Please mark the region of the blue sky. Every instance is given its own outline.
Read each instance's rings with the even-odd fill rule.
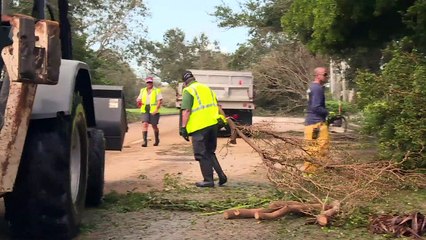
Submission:
[[[178,28],[182,29],[186,36],[186,40],[191,41],[195,36],[199,36],[202,32],[206,34],[211,42],[217,40],[220,44],[221,50],[227,52],[234,52],[237,48],[237,44],[246,42],[248,35],[248,29],[244,28],[240,28],[226,29],[217,27],[217,23],[215,21],[215,17],[208,15],[214,12],[214,6],[221,5],[224,1],[225,4],[238,11],[240,8],[237,0],[147,0],[146,3],[149,9],[151,16],[146,19],[146,23],[148,28],[148,39],[162,42],[163,34],[168,30],[174,28]]]

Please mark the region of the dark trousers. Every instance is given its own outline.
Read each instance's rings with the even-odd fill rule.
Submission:
[[[217,125],[213,125],[197,131],[191,134],[192,138],[192,142],[195,160],[199,161],[200,165],[201,172],[203,176],[205,182],[213,182],[213,169],[218,173],[219,178],[223,178],[224,174],[218,161],[215,154],[216,149],[217,145]]]

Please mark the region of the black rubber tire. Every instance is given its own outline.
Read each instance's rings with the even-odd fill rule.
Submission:
[[[102,203],[104,184],[105,155],[105,140],[103,131],[98,129],[91,129],[89,132],[89,168],[87,185],[86,200],[86,206],[94,207],[98,206]]]
[[[87,129],[83,106],[80,97],[75,97],[71,116],[64,116],[53,119],[35,120],[31,121],[13,191],[5,196],[6,216],[9,222],[11,231],[14,237],[38,239],[71,239],[78,234],[81,221],[81,214],[85,204],[85,199],[87,179],[88,157],[88,148]]]
[[[9,92],[10,82],[7,73],[5,72],[5,73],[0,85],[0,130],[1,130],[4,124],[4,119],[7,102],[8,96],[9,96]],[[0,69],[0,71],[5,71],[7,71],[4,69]]]

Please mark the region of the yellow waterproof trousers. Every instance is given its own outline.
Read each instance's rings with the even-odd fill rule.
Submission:
[[[321,161],[326,162],[328,158],[329,145],[330,139],[328,126],[323,122],[305,126],[305,131],[304,133],[306,146],[306,150],[311,157],[317,161]],[[304,172],[312,173],[318,168],[315,164],[308,162],[304,162],[303,169]]]

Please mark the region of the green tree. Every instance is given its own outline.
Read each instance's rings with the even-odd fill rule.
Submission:
[[[144,63],[150,73],[152,73],[160,77],[162,81],[171,84],[175,89],[180,78],[181,74],[184,70],[192,67],[195,60],[193,56],[192,49],[188,47],[189,43],[185,39],[185,33],[180,29],[170,29],[163,35],[163,42],[153,42],[149,41],[141,42],[139,49],[144,53],[141,55],[140,62]]]
[[[354,68],[370,69],[378,72],[381,58],[380,50],[392,41],[407,37],[412,40],[418,49],[425,50],[424,42],[426,42],[425,28],[426,24],[426,3],[422,0],[362,0],[358,1],[344,0],[294,0],[289,11],[283,16],[281,21],[284,31],[291,36],[299,39],[308,45],[312,51],[323,53],[351,60],[350,65]],[[365,64],[367,59],[369,64]]]
[[[231,69],[238,70],[247,70],[256,65],[257,62],[261,60],[263,56],[271,52],[274,48],[279,46],[287,41],[282,33],[282,29],[280,21],[281,17],[285,14],[290,6],[292,0],[249,0],[240,4],[240,11],[234,11],[224,3],[224,4],[215,7],[215,11],[211,14],[217,18],[218,26],[225,28],[247,27],[249,30],[250,38],[248,42],[240,45],[238,49],[231,55],[231,61],[229,65]]]
[[[186,69],[196,68],[197,69],[220,69],[224,70],[227,68],[229,60],[227,55],[220,52],[220,49],[217,42],[211,42],[205,34],[201,34],[199,37],[195,37],[191,42],[187,41],[185,37],[185,33],[180,29],[170,29],[163,35],[163,42],[157,42],[141,40],[139,44],[135,46],[135,52],[139,52],[139,62],[145,66],[148,71],[148,73],[156,75],[161,78],[162,81],[169,83],[175,90],[182,74]]]
[[[203,32],[199,37],[195,37],[192,41],[189,46],[192,50],[195,60],[193,64],[193,68],[200,69],[223,70],[228,69],[229,59],[229,55],[225,54],[220,51],[219,43],[217,41],[211,42]]]
[[[248,42],[239,46],[236,52],[232,54],[231,58],[230,67],[237,70],[250,70],[254,73],[256,88],[256,105],[265,109],[273,111],[289,112],[300,111],[306,107],[306,90],[311,79],[311,73],[314,67],[326,63],[321,57],[312,55],[300,42],[293,38],[289,38],[288,34],[284,33],[281,24],[281,17],[287,13],[293,1],[291,0],[250,0],[241,4],[241,12],[232,11],[227,5],[217,6],[213,15],[217,17],[219,27],[248,27],[250,30],[250,38]]]
[[[360,73],[357,77],[357,82],[360,94],[359,97],[359,105],[364,108],[365,124],[364,128],[368,134],[372,134],[378,136],[383,156],[399,160],[404,159],[406,166],[410,168],[417,167],[426,167],[426,156],[425,152],[426,140],[426,97],[426,78],[424,77],[426,73],[426,56],[415,51],[407,52],[402,49],[399,46],[391,51],[392,59],[385,65],[381,74],[375,74],[367,72]]]
[[[77,34],[86,36],[86,44],[88,48],[95,49],[98,56],[109,53],[109,49],[114,49],[122,54],[122,56],[130,59],[133,57],[132,46],[146,37],[146,28],[144,25],[144,19],[148,14],[148,10],[143,1],[135,0],[126,1],[110,0],[98,1],[100,0],[84,0],[80,1],[74,0],[70,0],[74,25],[73,31]],[[107,55],[102,57],[109,57]]]
[[[247,27],[250,29],[250,34],[254,35],[258,34],[265,35],[272,32],[282,32],[282,29],[280,21],[281,18],[286,12],[293,0],[249,0],[240,4],[240,12],[234,11],[225,4],[220,5],[215,7],[215,11],[211,14],[216,17],[218,22],[218,26],[224,28]]]
[[[123,52],[129,51],[128,45],[143,36],[144,28],[141,22],[148,12],[145,6],[141,1],[129,1],[125,2],[109,0],[110,1],[86,0],[80,1],[70,0],[70,10],[68,17],[71,23],[71,27],[73,43],[73,58],[88,64],[91,70],[92,84],[113,85],[119,85],[124,86],[124,93],[126,101],[128,105],[134,105],[134,98],[138,91],[135,86],[139,81],[128,63],[123,56]],[[11,6],[10,12],[31,15],[33,1],[26,0],[19,1],[19,5]],[[53,17],[45,8],[46,18],[57,20],[59,15],[57,1],[50,1],[49,6],[53,13]],[[138,28],[133,27],[133,24],[138,24]]]

